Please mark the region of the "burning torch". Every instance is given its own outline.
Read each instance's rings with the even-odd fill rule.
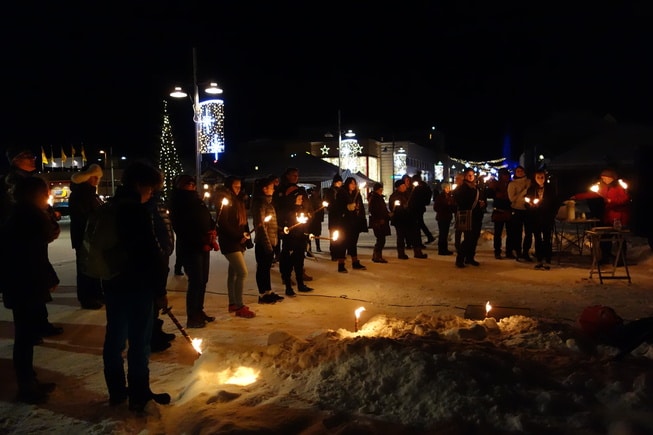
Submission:
[[[300,225],[305,224],[308,220],[308,216],[306,216],[302,211],[297,217],[297,223],[289,227],[284,227],[283,230],[284,234],[289,234],[290,231]]]
[[[229,200],[225,197],[224,197],[221,202],[221,203],[217,216],[216,220],[219,220],[220,217],[224,206],[227,205],[229,205]]]
[[[181,333],[184,338],[188,341],[199,356],[202,354],[201,349],[202,339],[191,339],[191,338],[177,319],[171,312],[172,307],[171,306],[161,310],[162,314],[167,314]]]
[[[244,232],[243,235],[246,239],[250,239],[251,238],[251,234],[255,232],[257,228],[253,228],[250,232]],[[272,219],[272,215],[268,215],[263,219],[263,223],[267,223]]]
[[[312,233],[308,234],[309,240],[313,240],[315,239],[320,240],[324,240],[337,241],[337,240],[339,236],[339,231],[335,230],[332,235],[331,238],[327,237],[320,236],[316,236]]]
[[[354,332],[358,332],[358,323],[360,316],[361,312],[365,311],[365,309],[364,307],[360,307],[356,309],[354,313],[355,315],[355,327]]]

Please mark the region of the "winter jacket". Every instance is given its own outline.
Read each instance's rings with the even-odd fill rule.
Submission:
[[[85,230],[89,215],[103,203],[96,192],[96,187],[86,182],[77,184],[71,183],[71,193],[69,199],[70,221],[70,236],[73,249],[81,249]]]
[[[59,280],[48,258],[48,244],[51,240],[52,234],[51,220],[47,213],[32,204],[26,203],[15,203],[6,221],[0,228],[0,253],[0,290],[4,292],[3,300],[5,308],[11,308],[30,303],[51,301],[50,290],[58,284]]]
[[[598,192],[585,192],[574,195],[574,200],[583,200],[595,198],[602,198],[604,202],[604,209],[602,219],[602,224],[608,226],[613,226],[615,219],[620,219],[622,226],[627,226],[630,220],[631,210],[630,211],[631,200],[630,196],[626,189],[619,184],[618,180],[614,180],[611,184],[607,185],[600,181],[599,188]]]
[[[369,227],[373,229],[375,236],[387,236],[391,234],[390,223],[390,214],[387,205],[383,196],[373,191],[369,194],[368,203],[370,219],[369,220]]]

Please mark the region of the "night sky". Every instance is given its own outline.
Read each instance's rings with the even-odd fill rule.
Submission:
[[[2,32],[4,84],[2,145],[23,144],[36,149],[84,144],[89,153],[112,145],[114,152],[135,156],[153,154],[158,148],[164,99],[174,85],[192,83],[192,46],[198,47],[198,81],[216,80],[224,89],[227,150],[232,150],[241,142],[261,138],[289,138],[306,126],[336,133],[338,109],[344,130],[375,126],[376,135],[401,139],[411,132],[425,132],[435,125],[445,136],[448,152],[459,157],[493,158],[499,155],[507,131],[518,150],[524,129],[560,111],[585,110],[600,116],[610,112],[618,121],[649,123],[653,114],[651,99],[650,23],[653,17],[645,6],[571,6],[562,3],[534,2],[478,2],[403,2],[411,5],[385,6],[378,2],[208,2],[178,2],[140,2],[119,9],[113,1],[109,10],[89,1],[73,8],[61,2],[45,2],[48,6],[16,6],[4,11]],[[169,99],[171,122],[181,153],[191,153],[194,147],[191,102]]]

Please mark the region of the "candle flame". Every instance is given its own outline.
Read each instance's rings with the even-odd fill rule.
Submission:
[[[335,232],[334,230],[332,237],[332,241],[337,241],[339,236],[339,232],[337,229]]]
[[[399,206],[401,205],[400,200],[396,200],[394,203],[395,206]]]
[[[420,184],[416,181],[411,184],[414,184],[412,185],[416,187]]]
[[[305,223],[308,221],[308,217],[302,212],[297,218],[298,223],[304,224]]]
[[[327,201],[323,201],[322,204],[323,207],[328,207],[329,203]]]
[[[210,196],[211,196],[209,192],[207,191],[208,192],[204,192],[204,198],[210,198]]]
[[[50,206],[53,206],[54,202],[54,197],[51,193],[48,198],[48,201],[47,201]]]
[[[626,189],[628,188],[628,184],[621,179],[619,179],[618,182],[621,186],[622,188]]]
[[[269,215],[265,217],[263,221],[265,222],[269,222],[272,218],[272,217],[273,216]]]
[[[360,317],[361,312],[365,311],[365,309],[364,307],[360,307],[355,310],[355,317],[357,321]]]
[[[195,350],[200,354],[202,354],[201,346],[203,340],[200,338],[193,338],[192,341],[192,345]]]
[[[491,311],[492,307],[489,301],[487,301],[485,306],[486,310],[486,317],[490,311]]]
[[[599,184],[597,183],[593,185],[592,185],[589,190],[596,193],[599,191]]]
[[[221,203],[224,207],[224,205],[228,205],[229,203],[229,201],[226,197],[222,199]]]
[[[534,204],[538,204],[539,202],[539,198],[535,198],[534,200]]]
[[[525,197],[524,199],[526,203],[530,203],[531,199],[529,197]]]

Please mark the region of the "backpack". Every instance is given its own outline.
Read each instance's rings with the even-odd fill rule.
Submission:
[[[586,307],[579,316],[578,323],[582,331],[590,337],[599,337],[608,335],[614,332],[616,327],[623,324],[623,319],[610,307],[599,305],[595,305]]]
[[[83,250],[80,265],[80,272],[92,278],[107,280],[113,278],[123,271],[127,258],[127,253],[120,242],[117,226],[117,205],[110,201],[99,206],[89,215],[84,234],[82,246]]]

